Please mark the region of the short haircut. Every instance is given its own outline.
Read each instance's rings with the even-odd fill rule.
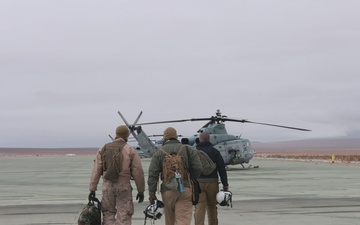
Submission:
[[[200,142],[210,141],[210,137],[209,133],[205,132],[203,132],[201,133],[199,139],[200,137]]]

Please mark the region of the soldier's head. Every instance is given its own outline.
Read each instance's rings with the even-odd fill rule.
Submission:
[[[178,137],[177,132],[173,127],[169,127],[165,129],[164,132],[163,136],[164,140],[166,140],[177,139]]]
[[[210,141],[210,137],[209,133],[205,132],[203,132],[200,134],[199,141],[202,142]]]
[[[128,128],[126,127],[128,126],[122,125],[121,125],[117,127],[116,130],[116,138],[122,138],[126,141],[128,141],[128,138],[130,133]]]

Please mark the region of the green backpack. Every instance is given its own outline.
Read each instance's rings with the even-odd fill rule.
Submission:
[[[197,152],[198,155],[202,165],[202,174],[206,176],[210,175],[216,168],[216,163],[212,161],[208,154],[203,151],[198,149]]]

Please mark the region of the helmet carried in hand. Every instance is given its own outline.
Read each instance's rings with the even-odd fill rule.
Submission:
[[[216,199],[219,205],[222,206],[231,206],[232,208],[232,193],[229,191],[225,191],[221,190],[217,193],[216,198]]]
[[[160,219],[164,212],[164,204],[163,202],[159,200],[155,200],[155,203],[148,206],[147,207],[144,212],[145,216],[145,223],[143,224],[146,224],[146,219],[149,218],[153,219],[154,220]]]

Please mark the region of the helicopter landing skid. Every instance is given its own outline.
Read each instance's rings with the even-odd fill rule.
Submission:
[[[237,168],[240,170],[246,170],[252,168],[259,168],[259,166],[258,165],[254,166],[250,165],[246,167],[242,164],[241,163],[242,168]],[[226,167],[226,170],[230,169],[227,165]]]
[[[246,167],[242,164],[241,164],[244,170],[245,168],[245,170],[248,169],[252,168],[252,165],[250,165],[247,167]]]
[[[260,167],[258,165],[254,166],[250,165],[246,168],[243,166],[243,169],[247,169],[253,168],[256,169]]]

